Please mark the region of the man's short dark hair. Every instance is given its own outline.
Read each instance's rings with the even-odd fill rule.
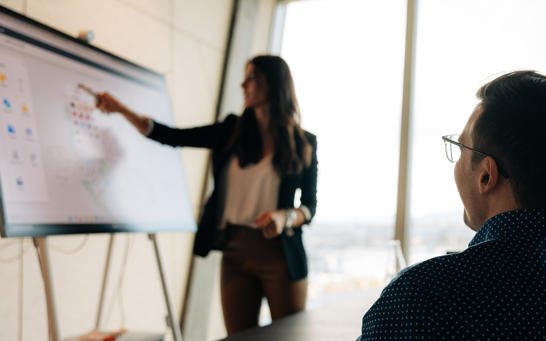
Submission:
[[[473,147],[490,155],[504,168],[509,175],[510,185],[517,204],[520,208],[546,208],[546,76],[533,71],[516,71],[501,76],[482,86],[476,94],[481,101],[482,112],[475,123],[473,131]],[[474,165],[484,158],[475,152],[472,160]]]

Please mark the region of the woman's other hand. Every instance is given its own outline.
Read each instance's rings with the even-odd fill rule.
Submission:
[[[115,112],[122,113],[126,111],[126,107],[115,98],[107,92],[102,93],[96,93],[97,102],[96,107],[100,110],[105,113],[111,113]]]
[[[262,231],[263,236],[267,239],[271,239],[281,234],[285,226],[286,222],[286,214],[284,210],[277,210],[264,213],[256,220],[256,228]]]

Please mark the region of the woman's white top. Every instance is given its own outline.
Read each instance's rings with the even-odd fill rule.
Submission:
[[[279,175],[275,170],[272,161],[272,153],[257,163],[241,168],[237,157],[233,157],[227,168],[225,205],[223,218],[219,228],[224,229],[227,223],[234,225],[238,225],[250,227],[256,227],[255,221],[260,215],[266,212],[276,210],[278,203],[278,194],[281,180]]]

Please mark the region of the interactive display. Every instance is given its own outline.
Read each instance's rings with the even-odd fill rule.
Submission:
[[[1,235],[11,237],[100,232],[123,232],[194,231],[196,227],[191,208],[180,151],[145,138],[119,114],[106,115],[95,109],[94,97],[78,85],[82,83],[98,92],[107,91],[135,110],[168,125],[174,124],[166,82],[163,76],[114,56],[5,9],[0,7],[0,169]]]

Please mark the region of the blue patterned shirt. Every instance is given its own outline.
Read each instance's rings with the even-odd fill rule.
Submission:
[[[488,220],[471,241],[468,249],[458,254],[437,257],[411,266],[401,271],[383,291],[380,297],[365,315],[362,322],[362,334],[357,340],[524,340],[546,340],[546,209],[523,209],[500,214]]]

